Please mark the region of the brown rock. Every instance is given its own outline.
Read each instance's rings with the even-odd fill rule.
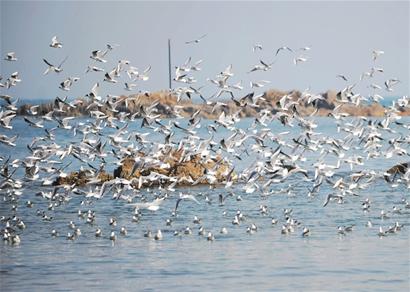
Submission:
[[[64,177],[59,176],[54,182],[53,185],[70,185],[83,186],[91,180],[93,175],[91,171],[86,170],[82,170],[77,172],[72,172],[66,176]],[[104,171],[101,171],[97,176],[97,177],[101,182],[102,183],[106,181],[110,180],[114,177]]]
[[[394,182],[395,179],[398,174],[399,176],[406,173],[410,166],[410,162],[406,162],[408,163],[404,163],[398,164],[392,167],[385,172],[388,174],[384,175],[385,180],[388,182]]]
[[[178,150],[170,148],[168,150],[164,150],[163,156],[158,158],[163,162],[169,164],[170,168],[161,168],[157,166],[138,168],[135,170],[132,176],[130,175],[135,164],[134,158],[128,157],[123,160],[121,166],[114,170],[114,177],[127,178],[125,179],[138,178],[141,176],[148,176],[153,172],[181,179],[181,183],[183,182],[196,181],[202,177],[208,171],[213,171],[218,182],[226,181],[226,175],[229,171],[229,165],[221,161],[221,157],[206,160],[202,159],[200,155],[193,155],[184,159],[182,159],[184,155],[184,150]],[[207,183],[205,179],[198,182],[200,183]],[[140,153],[141,157],[146,154]]]
[[[87,175],[87,171],[82,170],[77,172],[73,172],[64,177],[60,176],[59,176],[53,184],[54,185],[72,185],[81,186],[86,184],[89,180],[88,176]]]
[[[113,174],[114,178],[120,177],[118,178],[124,178],[129,179],[131,175],[132,170],[134,166],[135,162],[134,158],[128,157],[124,159],[123,160],[120,166],[116,169],[115,169]]]

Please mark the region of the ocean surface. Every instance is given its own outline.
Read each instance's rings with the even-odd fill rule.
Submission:
[[[51,191],[53,187],[42,187],[39,182],[25,181],[23,169],[14,174],[25,182],[18,202],[10,202],[4,190],[0,194],[0,216],[11,217],[16,214],[26,225],[25,230],[16,230],[22,240],[19,246],[0,241],[0,291],[76,291],[109,289],[113,291],[128,290],[138,291],[175,290],[199,291],[210,290],[262,291],[267,290],[311,291],[408,291],[410,287],[410,209],[406,209],[403,200],[410,200],[410,191],[404,183],[389,184],[379,176],[367,188],[355,190],[357,196],[347,195],[343,205],[333,201],[323,208],[326,196],[334,191],[331,184],[323,183],[316,195],[307,196],[312,184],[300,174],[291,175],[285,182],[270,185],[271,194],[263,196],[259,190],[247,194],[242,183],[233,184],[231,191],[236,195],[227,198],[223,207],[218,202],[219,193],[225,196],[228,192],[224,185],[209,186],[177,187],[156,211],[143,210],[139,222],[133,222],[134,208],[124,200],[113,200],[109,192],[101,199],[84,205],[84,196],[71,194],[68,202],[49,210],[49,201],[35,194],[41,191]],[[22,159],[29,155],[27,147],[35,137],[44,136],[44,130],[31,128],[19,117],[13,120],[13,131],[0,129],[0,135],[19,134],[16,148],[0,144],[0,154],[3,158]],[[364,165],[353,165],[353,171],[372,170],[380,174],[396,163],[410,160],[407,155],[367,159],[362,147],[358,144],[346,152],[345,158],[356,155],[364,156]],[[314,118],[318,126],[315,130],[321,136],[339,138],[347,133],[338,133],[335,120],[328,118]],[[284,127],[276,121],[267,126],[272,133],[290,132],[282,137],[289,143],[301,133],[299,127]],[[82,136],[60,129],[55,129],[56,143],[64,147],[70,143],[80,141]],[[237,173],[264,159],[259,154],[241,155],[242,160],[235,160],[235,169]],[[382,150],[388,149],[392,137],[408,137],[410,131],[392,124],[397,133],[382,131]],[[284,209],[292,209],[291,217],[301,223],[294,232],[286,235],[280,232],[286,222]],[[127,131],[150,132],[146,139],[161,142],[164,136],[140,127],[141,119],[129,124]],[[306,152],[306,161],[297,164],[308,170],[310,179],[314,176],[313,164],[319,160],[320,153]],[[179,192],[194,195],[199,202],[181,201],[176,218],[171,216]],[[331,180],[344,178],[347,182],[352,171],[347,163],[343,163]],[[398,221],[403,230],[382,237],[378,236],[380,226],[385,230]],[[76,240],[66,240],[70,220],[82,231]],[[142,190],[136,196],[134,203],[142,196],[151,201],[158,194],[167,190]],[[64,159],[62,166],[72,162],[65,171],[78,170],[80,166],[89,167],[71,157]],[[95,211],[96,219],[93,224],[87,224],[85,219],[78,216],[78,211]],[[144,232],[148,229],[155,233],[158,228],[162,230],[163,240],[144,237]],[[203,120],[197,132],[198,137],[209,138],[205,125],[214,122]],[[234,126],[246,131],[251,125],[254,119],[243,119]],[[222,127],[215,133],[214,142],[233,133]],[[232,220],[239,209],[246,219],[238,225],[233,225]],[[353,230],[344,234],[338,233],[338,226],[353,226]],[[193,233],[174,236],[174,230],[185,230],[188,225]],[[372,205],[367,213],[362,210],[362,204],[367,197]],[[111,171],[116,167],[115,161],[107,159],[106,170]],[[46,222],[36,213],[43,210],[52,219]],[[172,140],[177,142],[186,134],[177,130]],[[73,119],[70,124],[88,123],[88,118]],[[336,164],[337,159],[330,155],[325,158],[326,164]],[[215,235],[215,241],[208,241],[205,236],[209,230]],[[102,139],[116,131],[108,128],[103,131]],[[258,231],[251,234],[246,229],[253,223]],[[302,237],[303,226],[309,228],[310,236]],[[97,227],[102,228],[101,238],[94,237]],[[108,225],[111,217],[117,218],[117,226]],[[198,235],[199,226],[203,226],[207,232],[202,236]],[[119,233],[123,225],[129,233],[125,237]],[[117,238],[114,242],[109,239],[111,231],[115,231]],[[267,214],[261,214],[260,205],[267,205]],[[46,128],[56,127],[56,122],[45,122]],[[200,224],[193,223],[194,215],[202,219]],[[388,213],[388,218],[380,218],[382,209]],[[406,125],[410,124],[409,117],[399,120]],[[26,207],[27,199],[33,202],[33,208]],[[222,227],[227,228],[228,234],[219,234]],[[410,152],[409,143],[400,146]],[[50,236],[53,229],[59,233],[57,237]],[[165,225],[168,218],[173,220],[171,226]],[[252,147],[253,140],[249,140],[246,147]],[[351,123],[356,123],[358,118],[350,118]],[[374,227],[365,226],[370,220]],[[399,208],[400,212],[393,212],[393,207]],[[272,225],[272,217],[279,222]],[[181,126],[186,125],[187,121],[181,120]],[[12,212],[12,204],[18,207]]]

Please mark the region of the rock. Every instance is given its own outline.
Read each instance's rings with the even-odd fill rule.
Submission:
[[[130,157],[126,157],[126,158],[122,160],[121,165],[117,168],[115,169],[113,174],[114,178],[124,178],[129,179],[131,175],[131,173],[135,163],[135,159]]]
[[[181,184],[187,184],[187,183],[199,180],[199,183],[210,183],[205,179],[200,180],[205,174],[207,172],[212,172],[216,179],[215,183],[225,181],[230,169],[229,165],[218,156],[212,159],[204,159],[199,155],[192,155],[183,159],[184,151],[182,150],[169,149],[164,151],[162,156],[158,157],[158,160],[163,164],[169,165],[169,168],[160,167],[159,163],[152,166],[143,165],[142,167],[136,169],[131,177],[131,173],[135,164],[135,159],[131,157],[127,157],[122,160],[121,166],[114,170],[114,177],[125,178],[125,179],[138,178],[142,176],[148,176],[152,173],[157,173],[171,177],[175,177],[179,179]],[[144,157],[145,153],[139,153],[139,156]]]
[[[405,174],[409,168],[410,164],[410,162],[406,162],[408,163],[404,163],[398,164],[392,167],[385,172],[388,173],[384,175],[385,180],[388,182],[393,182],[397,175]]]
[[[97,177],[102,183],[106,181],[112,180],[114,177],[110,174],[104,171],[101,171],[98,175]]]
[[[72,172],[70,173],[66,176],[59,176],[54,183],[54,185],[74,185],[79,186],[84,185],[89,181],[87,177],[87,172],[85,171],[80,171],[76,172]]]
[[[77,172],[72,172],[66,176],[60,176],[54,181],[53,185],[70,185],[83,186],[87,183],[93,178],[93,174],[91,171],[87,170],[81,170]],[[101,180],[101,183],[112,179],[114,177],[108,173],[104,171],[101,171],[97,176],[98,179]]]
[[[197,155],[185,156],[184,150],[177,150],[170,147],[163,150],[162,155],[157,156],[158,162],[151,165],[147,165],[142,162],[139,168],[134,157],[126,157],[121,161],[121,165],[115,169],[112,175],[104,171],[100,172],[97,177],[102,183],[115,178],[123,178],[127,179],[138,178],[148,176],[153,173],[161,174],[170,177],[175,177],[179,179],[179,184],[189,184],[195,181],[199,183],[220,183],[224,181],[231,168],[229,164],[224,161],[220,155],[212,158],[202,158],[198,153]],[[53,185],[62,185],[66,184],[70,185],[83,186],[93,179],[94,173],[89,170],[81,170],[77,172],[73,172],[66,176],[57,178]],[[148,185],[163,183],[167,181],[166,180],[145,182],[143,184]],[[208,181],[204,176],[206,173],[211,174],[216,179]],[[145,153],[140,152],[136,155],[141,158],[145,156]],[[136,164],[136,170],[132,170]],[[170,167],[162,167],[167,164]]]

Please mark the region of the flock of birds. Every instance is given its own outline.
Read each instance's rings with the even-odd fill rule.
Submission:
[[[340,204],[386,179],[392,188],[410,189],[410,169],[400,175],[364,168],[366,160],[408,157],[410,125],[401,122],[400,109],[409,108],[409,96],[401,97],[385,108],[385,116],[379,120],[363,117],[350,119],[337,105],[332,113],[340,139],[316,132],[317,124],[312,116],[302,117],[297,109],[301,104],[314,105],[325,97],[305,90],[298,101],[287,95],[281,97],[276,110],[260,109],[249,128],[243,129],[237,126],[241,109],[246,106],[258,108],[265,95],[254,92],[270,82],[266,80],[250,82],[250,93],[240,94],[244,87],[241,83],[231,83],[230,78],[234,75],[232,64],[208,81],[215,86],[215,94],[206,98],[199,87],[195,87],[196,79],[194,73],[201,70],[202,60],[191,63],[191,58],[175,68],[174,81],[181,85],[171,92],[180,99],[197,95],[207,104],[223,109],[216,121],[202,122],[199,110],[192,113],[184,127],[180,122],[182,106],[177,105],[171,109],[175,118],[163,120],[157,110],[158,101],[153,100],[151,106],[140,106],[135,114],[120,109],[120,105],[138,101],[138,96],[99,95],[99,82],[117,83],[124,71],[129,79],[123,84],[126,90],[133,91],[137,86],[136,82],[149,80],[150,66],[141,71],[126,60],[119,60],[112,70],[105,70],[102,65],[108,63],[109,53],[119,45],[107,45],[106,49],[92,51],[90,57],[93,63],[87,66],[86,73],[101,72],[104,76],[84,97],[91,101],[87,109],[92,120],[76,122],[73,116],[62,117],[68,110],[81,106],[83,101],[57,97],[52,110],[44,115],[38,114],[39,105],[31,106],[23,119],[27,126],[44,130],[43,135],[35,137],[27,147],[28,155],[21,159],[1,152],[0,185],[3,212],[6,208],[10,213],[1,217],[3,242],[19,244],[26,225],[18,212],[18,208],[32,208],[34,204],[28,199],[22,207],[21,197],[28,194],[32,185],[40,185],[45,189],[36,194],[48,202],[47,210],[38,209],[36,213],[43,222],[53,221],[52,212],[70,203],[73,196],[82,196],[81,206],[91,206],[88,211],[78,210],[78,217],[95,228],[95,236],[108,238],[115,242],[118,233],[124,237],[128,233],[126,225],[116,230],[117,220],[112,216],[109,221],[110,231],[106,236],[101,226],[95,226],[97,214],[91,207],[110,192],[115,200],[123,200],[136,211],[130,215],[132,222],[142,222],[146,212],[161,212],[164,201],[174,200],[175,204],[164,224],[164,228],[170,229],[181,211],[181,204],[210,204],[214,201],[210,194],[203,196],[180,192],[177,186],[181,183],[195,185],[204,180],[213,188],[219,188],[218,205],[224,206],[234,199],[240,203],[243,195],[258,194],[263,198],[278,195],[292,195],[296,184],[290,184],[285,188],[277,188],[294,176],[307,185],[306,196],[313,198],[323,195],[320,190],[324,185],[332,191],[325,195],[324,207],[335,202]],[[118,178],[102,183],[97,176],[109,165],[121,165],[124,157],[135,157],[135,168],[155,166],[166,169],[171,166],[158,158],[172,155],[174,150],[182,151],[180,162],[189,161],[192,156],[199,155],[205,160],[213,160],[216,166],[207,170],[198,181],[188,177],[169,176],[153,172],[148,175],[130,179]],[[0,97],[3,101],[0,113],[1,143],[12,150],[18,143],[19,134],[12,135],[13,121],[16,117],[18,99],[2,93]],[[337,94],[339,104],[359,105],[365,102],[378,102],[382,99],[381,86],[371,83],[372,94],[368,97],[353,92],[356,84],[348,85]],[[85,186],[65,185],[51,187],[56,177],[67,176],[66,170],[74,159],[94,178]],[[294,233],[301,224],[292,214],[291,207],[283,210],[283,218],[273,217],[271,221],[272,226],[282,222],[281,234]],[[296,51],[284,45],[271,54],[277,58],[286,53],[293,54],[295,66],[306,62],[308,57],[299,53],[306,53],[311,49],[307,46]],[[374,66],[360,76],[359,82],[370,80],[377,74],[384,74],[377,62],[384,52],[376,49],[372,54]],[[401,202],[404,207],[381,211],[380,218],[409,213],[410,203],[405,196]],[[197,233],[212,242],[217,236],[214,231],[204,229],[205,223],[196,215],[192,221],[199,226]],[[229,232],[228,224],[241,225],[248,216],[238,209],[230,222],[219,230],[220,237]],[[222,111],[227,104],[215,99],[227,93],[240,110],[232,115]],[[0,84],[3,91],[16,86],[22,81],[17,71]],[[44,59],[47,66],[44,74],[62,74],[67,57],[58,66]],[[81,236],[80,227],[70,220],[65,238],[74,240]],[[397,222],[390,227],[379,227],[378,236],[385,236],[400,231],[404,224]],[[67,93],[81,78],[68,75],[58,86]],[[275,62],[260,61],[247,72],[270,71]],[[164,229],[146,230],[144,237],[163,240]],[[217,167],[223,163],[229,166],[223,175],[226,179],[220,183],[216,177]],[[268,126],[278,120],[284,128],[284,132],[274,133]],[[399,81],[396,77],[385,81],[385,90],[390,92]],[[370,212],[372,199],[367,197],[361,201],[363,212]],[[353,225],[337,227],[337,233],[344,235],[353,230]],[[60,49],[64,45],[54,36],[49,45],[52,49]],[[192,229],[188,226],[174,231],[174,235],[192,234]],[[268,205],[261,204],[258,211],[263,217],[271,214]],[[258,232],[258,225],[250,222],[245,231],[250,234]],[[251,161],[243,170],[234,166],[246,157]],[[9,62],[18,61],[18,56],[11,51],[3,59]],[[289,128],[298,128],[298,137],[289,139]],[[319,157],[306,168],[307,157],[317,153]],[[63,137],[72,135],[72,141],[66,145],[59,142]],[[141,131],[130,130],[132,124],[141,121]],[[185,43],[196,46],[206,35]],[[201,137],[197,132],[205,124],[207,137]],[[307,225],[299,232],[305,237],[311,234]],[[222,129],[229,134],[219,140],[215,138]],[[154,134],[164,138],[159,142],[147,139]],[[338,170],[348,166],[351,171],[339,176]],[[52,228],[50,236],[60,236],[61,231]],[[252,49],[256,53],[264,48],[257,43]],[[341,74],[336,77],[348,82],[348,78]],[[234,193],[234,186],[241,191],[242,196]],[[111,129],[112,134],[104,134],[105,129]],[[370,228],[374,225],[369,221],[366,226]],[[181,138],[173,139],[177,133]],[[150,92],[143,92],[149,98]],[[138,155],[142,150],[146,155]]]

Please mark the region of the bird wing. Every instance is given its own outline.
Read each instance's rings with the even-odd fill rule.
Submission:
[[[49,63],[46,59],[43,58],[43,60],[48,66],[53,67],[53,65]]]
[[[178,200],[177,198],[176,207],[175,205],[174,213],[178,212],[177,211],[177,209],[181,200],[182,200],[180,197]]]
[[[65,62],[68,58],[68,57],[67,55],[59,65],[58,68],[62,68],[61,67]]]
[[[193,201],[197,203],[198,204],[200,204],[198,200],[192,195],[186,195],[185,198]]]
[[[149,65],[143,72],[144,74],[148,73],[151,69],[151,65]]]
[[[37,125],[35,123],[28,119],[29,118],[24,117],[24,122],[25,120],[28,124],[33,125]]]
[[[8,104],[11,104],[11,96],[7,95],[0,95],[0,98],[5,100]]]
[[[329,203],[331,196],[332,198],[332,194],[328,194],[328,195],[323,205],[323,207],[327,207],[325,206]]]

